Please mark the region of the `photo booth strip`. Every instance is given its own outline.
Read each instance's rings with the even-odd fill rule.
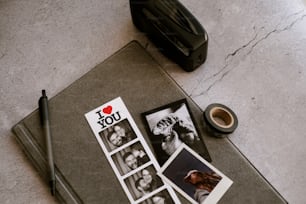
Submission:
[[[134,204],[142,203],[149,199],[150,199],[162,191],[167,192],[170,196],[174,204],[175,203],[181,203],[171,186],[161,180],[157,174],[160,167],[157,161],[137,126],[124,103],[122,99],[119,97],[100,106],[85,114],[87,120],[99,144],[102,149],[116,176],[126,194],[130,202]],[[119,125],[125,126],[128,125],[134,135],[131,140],[125,143],[121,142],[117,142],[115,146],[111,146],[106,138],[108,134],[115,133],[114,126]],[[142,181],[142,186],[138,188],[135,184],[138,180]],[[117,132],[115,136],[122,135],[124,134]],[[156,185],[153,189],[153,179]],[[150,176],[144,175],[144,172]],[[117,139],[120,140],[119,136]]]

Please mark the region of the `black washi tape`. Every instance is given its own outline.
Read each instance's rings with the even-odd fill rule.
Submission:
[[[238,120],[236,115],[231,109],[226,106],[222,104],[214,103],[215,104],[210,104],[206,109],[203,114],[206,127],[209,133],[213,134],[213,136],[219,137],[223,137],[233,132],[237,128],[238,124]]]

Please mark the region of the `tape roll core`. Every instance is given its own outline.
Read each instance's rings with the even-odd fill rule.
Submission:
[[[236,114],[230,109],[224,105],[215,103],[217,104],[210,104],[206,109],[203,114],[206,125],[209,132],[218,137],[222,137],[233,132],[237,127],[238,125],[238,120]]]
[[[210,111],[209,113],[212,120],[218,125],[223,128],[227,128],[231,127],[234,123],[234,119],[231,113],[225,109],[221,107],[213,107]]]

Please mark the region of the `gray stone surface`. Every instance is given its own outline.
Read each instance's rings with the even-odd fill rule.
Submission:
[[[306,59],[306,0],[250,1],[233,0],[228,2],[185,0],[181,1],[198,19],[206,29],[210,38],[207,62],[193,72],[187,73],[160,54],[144,35],[138,32],[131,23],[128,0],[101,1],[93,0],[89,1],[29,0],[16,1],[0,0],[0,159],[0,203],[55,203],[48,190],[32,167],[27,161],[16,143],[10,130],[13,125],[37,108],[37,100],[41,93],[41,89],[47,89],[49,97],[52,97],[130,41],[135,39],[141,42],[194,100],[203,109],[211,103],[219,102],[228,105],[237,113],[239,120],[239,128],[229,137],[275,188],[291,203],[304,203],[306,199],[305,191],[306,183],[305,173],[306,163],[305,134],[306,106],[306,73],[305,69]]]

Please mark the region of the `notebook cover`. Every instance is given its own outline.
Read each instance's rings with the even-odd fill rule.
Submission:
[[[132,41],[127,45],[55,96],[49,100],[50,115],[56,173],[57,187],[56,197],[60,203],[128,203],[128,200],[86,120],[84,114],[96,107],[119,96],[122,98],[136,123],[150,146],[150,142],[142,119],[141,113],[181,99],[186,98],[199,130],[208,149],[203,148],[204,156],[208,160],[212,159],[213,164],[235,182],[218,203],[287,203],[276,190],[263,178],[249,162],[227,138],[217,139],[207,136],[204,130],[202,115],[202,111],[172,79],[146,51],[138,42]],[[46,167],[45,147],[43,133],[40,125],[38,109],[18,123],[12,128],[17,140],[27,156],[45,181],[47,186],[48,181]],[[188,202],[181,197],[183,204]]]

